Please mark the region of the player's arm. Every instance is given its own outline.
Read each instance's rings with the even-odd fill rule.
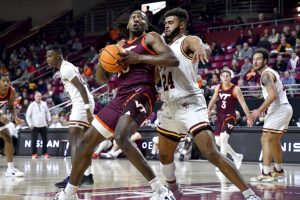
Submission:
[[[276,97],[275,80],[275,78],[273,74],[269,72],[264,72],[261,78],[261,83],[265,86],[268,93],[268,95],[264,102],[263,103],[259,108],[252,111],[250,116],[253,121],[255,121],[262,113],[266,111],[266,110],[270,105],[271,103],[275,101]]]
[[[214,91],[214,93],[209,103],[208,108],[208,115],[210,116],[212,108],[216,102],[218,98],[218,93],[220,85],[217,85]]]
[[[177,59],[172,51],[169,46],[165,43],[163,39],[158,33],[154,32],[151,32],[146,34],[145,39],[145,44],[152,52],[153,50],[153,55],[139,55],[131,51],[126,51],[119,54],[123,57],[117,61],[119,63],[126,66],[132,64],[143,63],[157,66],[168,67],[178,67],[179,63],[178,59]]]
[[[107,83],[109,79],[110,76],[109,73],[104,70],[100,62],[99,62],[97,66],[96,65],[96,69],[95,80],[96,80],[98,84],[102,85]]]
[[[247,117],[250,115],[250,112],[248,107],[246,103],[243,95],[241,90],[237,85],[234,89],[235,96],[236,96],[243,110]]]
[[[23,123],[24,121],[17,116],[14,105],[15,95],[15,94],[14,90],[13,90],[8,101],[8,107],[9,111],[11,114],[16,123],[19,124]]]
[[[157,83],[161,80],[160,79],[159,67],[155,67],[154,78],[155,83]]]
[[[193,55],[192,61],[193,63],[201,61],[203,63],[208,62],[208,58],[211,54],[211,50],[209,45],[203,43],[201,39],[199,37],[195,36],[189,36],[184,39],[183,49],[188,52],[186,52],[187,54],[192,51]]]

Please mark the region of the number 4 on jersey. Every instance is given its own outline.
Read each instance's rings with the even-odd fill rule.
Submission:
[[[162,84],[164,91],[168,91],[167,90],[175,88],[174,83],[172,76],[172,73],[170,72],[169,71],[168,75],[164,74],[162,74]]]

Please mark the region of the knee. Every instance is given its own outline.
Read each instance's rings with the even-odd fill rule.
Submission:
[[[268,144],[274,142],[274,138],[269,134],[263,134],[261,138],[261,144],[263,145],[264,144]]]
[[[172,154],[165,152],[161,152],[160,150],[159,155],[159,159],[162,164],[167,164],[171,163],[174,159],[174,153]]]
[[[212,149],[211,150],[207,150],[202,153],[205,158],[210,161],[214,161],[218,159],[220,157],[220,153],[216,150]]]
[[[130,138],[128,136],[127,138],[125,134],[122,134],[122,132],[116,132],[115,136],[115,140],[117,144],[120,148],[126,147],[130,142]]]

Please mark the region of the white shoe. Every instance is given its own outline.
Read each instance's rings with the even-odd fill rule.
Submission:
[[[10,177],[23,177],[24,175],[24,173],[15,168],[11,168],[13,169],[7,169],[6,174],[5,172],[5,176]]]
[[[53,200],[79,200],[77,193],[71,196],[67,196],[64,190],[60,192],[56,194],[56,195]]]
[[[255,195],[251,195],[247,197],[246,200],[261,200],[261,198]]]
[[[172,192],[165,187],[164,186],[159,188],[158,188],[153,192],[153,196],[149,199],[152,200],[176,200]]]
[[[233,160],[236,167],[238,170],[241,166],[243,158],[243,154],[237,154],[237,155]]]

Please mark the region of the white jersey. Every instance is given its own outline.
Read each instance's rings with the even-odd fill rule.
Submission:
[[[289,102],[287,98],[286,92],[282,83],[280,79],[280,77],[278,73],[274,70],[268,67],[262,72],[261,76],[262,76],[264,72],[271,72],[275,77],[275,81],[276,97],[275,101],[271,103],[269,109],[273,109],[283,104],[289,104]],[[261,83],[262,93],[265,100],[268,96],[268,93],[266,87]]]
[[[90,102],[93,102],[93,96],[88,89],[87,84],[82,77],[77,67],[76,67],[71,63],[67,61],[63,60],[60,69],[61,79],[64,85],[64,87],[70,98],[74,108],[74,104],[84,104],[83,99],[78,89],[72,84],[71,80],[76,76],[86,89],[88,97]]]
[[[175,55],[179,61],[179,67],[169,67],[160,69],[160,74],[162,86],[161,97],[163,101],[175,100],[179,98],[191,95],[196,94],[202,93],[202,90],[198,86],[197,80],[198,68],[198,63],[192,63],[192,59],[185,54],[182,49],[183,41],[187,36],[183,36],[179,38],[174,42],[170,46],[170,47]]]

